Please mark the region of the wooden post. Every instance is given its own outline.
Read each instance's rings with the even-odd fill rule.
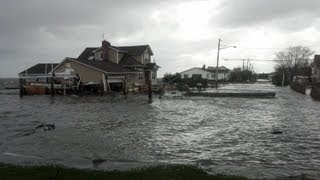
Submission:
[[[147,76],[148,90],[148,98],[149,98],[148,102],[151,103],[152,103],[152,89],[151,84],[152,86],[151,77],[151,71],[149,71],[151,70],[147,71]]]
[[[284,85],[284,83],[285,75],[283,70],[282,84],[282,88]]]
[[[108,80],[108,76],[105,76],[106,84],[106,92],[110,92],[111,90],[110,84],[109,84]]]
[[[20,97],[23,97],[24,93],[24,86],[23,88],[24,84],[24,80],[21,78],[19,78],[19,82],[20,92]]]
[[[51,97],[54,97],[55,92],[54,91],[54,74],[51,78]]]
[[[63,95],[66,96],[67,92],[66,94],[66,90],[65,85],[61,85],[63,86]]]
[[[127,93],[127,87],[126,85],[127,81],[126,83],[127,79],[127,76],[125,76],[123,80],[123,94],[126,95]]]
[[[106,83],[106,78],[105,74],[102,74],[102,79],[103,87],[103,91],[106,92],[107,90],[107,83],[106,85],[107,81]]]

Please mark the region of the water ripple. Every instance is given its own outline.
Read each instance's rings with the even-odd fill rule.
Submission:
[[[147,104],[147,96],[83,97],[56,97],[52,99],[45,96],[27,96],[23,98],[6,94],[0,94],[0,157],[4,162],[21,163],[28,161],[32,161],[21,156],[9,157],[7,152],[14,154],[26,154],[32,157],[41,157],[40,163],[54,163],[83,168],[95,168],[120,169],[160,163],[190,164],[199,166],[212,173],[238,174],[253,177],[267,178],[274,177],[307,174],[313,177],[319,177],[320,161],[320,123],[319,102],[312,101],[310,97],[301,95],[286,88],[279,88],[269,85],[249,85],[259,90],[265,89],[276,91],[277,95],[275,99],[219,98],[190,97],[182,99],[170,99],[154,100],[153,104]],[[54,123],[56,127],[55,131],[47,132],[33,131],[40,123]],[[234,85],[223,88],[243,91],[248,85]],[[103,159],[99,165],[91,163],[96,159]],[[282,131],[282,134],[271,134],[276,130]],[[23,135],[32,131],[30,135]]]

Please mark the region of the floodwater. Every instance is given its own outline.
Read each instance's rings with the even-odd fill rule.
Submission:
[[[109,169],[118,169],[122,170],[144,166],[162,164],[188,164],[198,166],[211,173],[235,174],[251,177],[268,178],[300,175],[305,174],[311,177],[320,179],[320,103],[312,100],[309,96],[296,93],[287,88],[276,87],[268,84],[252,84],[248,85],[229,85],[222,88],[229,90],[250,89],[276,91],[276,97],[269,99],[241,98],[214,98],[202,97],[164,98],[160,100],[155,97],[152,104],[147,104],[147,96],[83,97],[56,97],[52,99],[47,96],[26,96],[20,99],[17,94],[0,91],[0,161],[9,163],[22,164],[60,164],[80,168]],[[55,124],[55,129],[47,130],[40,128],[36,129],[41,123],[50,124]],[[273,131],[282,131],[282,134],[272,134]]]

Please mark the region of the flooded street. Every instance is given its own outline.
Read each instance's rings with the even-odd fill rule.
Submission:
[[[111,169],[126,169],[150,165],[164,164],[186,164],[197,165],[212,173],[235,174],[251,177],[276,177],[307,174],[313,177],[320,177],[320,103],[312,100],[309,96],[299,94],[287,88],[276,87],[268,84],[249,84],[247,85],[229,85],[222,88],[228,90],[250,89],[276,91],[276,97],[268,99],[246,98],[210,98],[206,97],[164,98],[160,100],[155,97],[152,104],[147,104],[147,96],[109,97],[56,97],[52,99],[47,96],[26,96],[20,99],[18,95],[7,93],[0,93],[0,161],[9,163],[30,164],[60,164],[80,168]],[[48,131],[35,128],[43,123],[48,124],[55,124],[55,129]],[[274,130],[284,132],[281,134],[272,134]],[[95,159],[102,159],[99,163],[91,161]]]

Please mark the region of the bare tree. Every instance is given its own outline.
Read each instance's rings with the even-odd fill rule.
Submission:
[[[310,58],[315,52],[310,49],[309,47],[301,46],[293,46],[295,47],[290,47],[282,51],[275,53],[276,59],[277,60],[278,60],[277,68],[284,68],[289,70],[290,71],[296,70],[296,69],[300,68],[304,68],[308,66]]]
[[[310,70],[309,61],[315,52],[308,47],[302,46],[293,46],[295,47],[290,47],[282,51],[275,53],[276,59],[278,63],[275,67],[275,72],[277,76],[275,79],[278,79],[278,82],[281,82],[281,78],[282,80],[284,75],[285,77],[285,84],[286,84],[290,83],[293,79],[294,76],[310,76],[311,71]]]

